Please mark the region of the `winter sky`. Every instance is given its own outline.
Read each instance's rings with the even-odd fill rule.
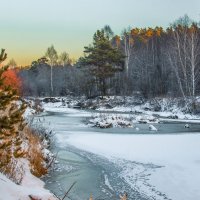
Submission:
[[[71,57],[78,58],[82,53],[83,47],[91,43],[94,32],[98,29],[102,28],[104,25],[109,24],[116,34],[120,34],[123,29],[129,26],[134,27],[138,27],[161,26],[165,27],[179,17],[187,14],[195,20],[200,21],[200,0],[0,0],[0,25],[0,48],[5,48],[8,54],[8,60],[14,58],[18,64],[23,65],[30,64],[32,60],[35,60],[44,55],[47,47],[53,44],[58,52],[67,51]]]

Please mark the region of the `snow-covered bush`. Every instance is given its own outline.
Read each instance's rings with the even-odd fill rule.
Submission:
[[[134,121],[134,122],[139,123],[144,123],[142,124],[151,123],[159,123],[159,119],[158,118],[151,115],[143,115],[145,114],[136,116],[135,120]]]
[[[105,128],[120,127],[124,128],[127,127],[132,127],[132,123],[130,119],[131,118],[126,118],[122,116],[118,115],[100,114],[98,114],[94,116],[93,115],[92,119],[89,120],[89,126],[97,127],[101,128]]]

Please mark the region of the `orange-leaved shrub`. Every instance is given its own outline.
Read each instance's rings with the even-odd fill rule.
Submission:
[[[4,85],[10,86],[12,89],[16,90],[19,95],[21,92],[22,85],[22,81],[20,77],[18,75],[18,71],[19,73],[18,69],[7,69],[2,75],[2,77],[6,78],[4,80]]]

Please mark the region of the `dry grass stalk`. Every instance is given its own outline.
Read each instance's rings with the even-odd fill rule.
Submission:
[[[39,136],[34,134],[33,134],[31,130],[27,128],[25,132],[26,132],[26,136],[28,140],[29,146],[28,144],[27,157],[29,159],[30,165],[31,170],[32,174],[38,177],[42,177],[41,176],[46,174],[47,173],[47,169],[44,154],[43,156],[41,141]]]

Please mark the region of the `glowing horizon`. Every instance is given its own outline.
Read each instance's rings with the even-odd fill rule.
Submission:
[[[0,20],[1,24],[0,41],[0,48],[5,48],[8,55],[7,61],[13,58],[17,63],[19,65],[29,65],[32,61],[44,56],[46,49],[53,44],[59,55],[62,51],[66,51],[69,54],[71,58],[77,58],[81,56],[85,46],[86,46],[92,42],[92,37],[96,30],[101,28],[107,24],[111,26],[115,33],[120,35],[121,31],[129,26],[134,27],[152,27],[159,26],[166,27],[176,19],[185,14],[188,14],[193,20],[200,21],[199,13],[200,7],[200,0],[192,0],[188,2],[184,2],[180,0],[168,0],[167,2],[163,0],[139,0],[103,0],[99,1],[95,0],[75,0],[71,1],[61,0],[41,0],[43,1],[35,0],[22,0],[16,1],[8,0],[1,2],[1,7]]]

